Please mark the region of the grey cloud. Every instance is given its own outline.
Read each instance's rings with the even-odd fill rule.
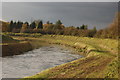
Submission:
[[[52,3],[46,2],[48,3],[38,2],[17,2],[7,2],[9,3],[4,2],[3,5],[3,16],[2,16],[4,20],[10,21],[12,19],[18,21],[16,20],[27,21],[31,22],[31,18],[36,19],[42,19],[45,23],[48,20],[52,21],[50,22],[54,22],[60,18],[65,25],[65,26],[69,26],[71,25],[76,26],[80,26],[82,24],[88,24],[90,27],[91,29],[93,26],[97,26],[98,29],[105,27],[111,22],[114,17],[115,13],[117,10],[117,3],[113,2],[99,2],[101,3],[95,2],[97,3],[93,2],[86,3],[84,2],[76,2],[72,3],[66,2],[55,3],[50,2]]]

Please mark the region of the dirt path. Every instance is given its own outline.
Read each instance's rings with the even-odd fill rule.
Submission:
[[[100,78],[98,77],[103,78],[105,77],[105,73],[103,73],[103,72],[107,65],[111,62],[112,58],[101,58],[104,56],[96,56],[92,57],[89,57],[85,59],[80,60],[82,59],[80,59],[74,62],[70,63],[67,64],[62,66],[51,69],[46,75],[50,75],[47,77],[52,78],[82,78],[89,77],[93,77],[97,76],[95,77]],[[102,75],[101,73],[102,71]]]

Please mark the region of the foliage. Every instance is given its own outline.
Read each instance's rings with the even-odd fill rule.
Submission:
[[[12,32],[17,33],[21,32],[28,33],[34,33],[49,34],[64,35],[80,36],[83,37],[92,37],[103,38],[107,38],[118,39],[119,37],[119,29],[118,27],[120,26],[118,26],[120,22],[119,22],[120,20],[118,20],[120,16],[119,17],[120,13],[119,13],[117,14],[116,14],[115,18],[111,24],[106,28],[98,30],[95,28],[97,27],[93,27],[93,29],[88,29],[88,25],[86,25],[84,24],[79,27],[71,26],[66,27],[63,25],[61,20],[56,21],[55,24],[51,23],[48,21],[47,20],[46,24],[43,24],[42,20],[36,20],[29,24],[30,23],[26,22],[23,24],[24,23],[20,21],[16,22],[11,21],[9,24],[7,24],[3,22],[2,27],[3,32]],[[26,28],[25,26],[26,23]]]
[[[16,40],[9,36],[5,34],[0,34],[1,38],[2,37],[2,43],[9,43],[18,42],[18,40]],[[1,36],[1,35],[2,35],[2,36]]]
[[[43,29],[43,22],[41,21],[39,21],[38,26],[38,28]]]
[[[56,20],[56,25],[62,25],[62,23],[59,19],[57,22]]]
[[[31,30],[32,29],[36,28],[36,24],[34,20],[30,25]]]
[[[22,33],[27,32],[28,28],[27,24],[23,24],[20,32]]]
[[[9,30],[9,26],[8,28],[9,23],[2,21],[0,21],[0,31],[4,32],[8,32]]]
[[[116,13],[115,19],[113,21],[107,28],[99,30],[96,34],[95,37],[104,38],[111,38],[116,39],[120,38],[119,29],[120,31],[120,25],[119,27],[120,23],[120,20],[117,19],[120,19],[120,12],[118,13]]]
[[[84,30],[88,28],[88,26],[83,24],[81,27],[80,25],[80,29],[84,29]]]

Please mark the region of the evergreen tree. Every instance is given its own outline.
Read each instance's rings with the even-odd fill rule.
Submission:
[[[11,32],[14,26],[13,23],[12,19],[9,25],[9,31]]]
[[[32,29],[36,28],[36,26],[35,21],[31,23],[30,26]]]
[[[76,29],[80,29],[78,26]]]
[[[21,29],[23,22],[19,21],[16,23],[16,28],[19,29]]]
[[[80,30],[81,29],[87,30],[88,28],[88,26],[83,24],[84,25],[80,26]]]
[[[62,23],[59,19],[56,23],[56,25],[62,25]]]
[[[58,22],[57,20],[54,26],[54,29],[62,29],[62,25],[61,27],[62,23],[59,19]]]
[[[18,23],[14,22],[13,24],[13,28],[17,28],[16,24]]]
[[[19,27],[20,29],[20,22],[18,21],[16,25],[18,29]]]
[[[23,23],[28,25],[26,26],[29,26],[29,23],[27,22]]]
[[[43,29],[43,22],[41,21],[39,21],[38,26],[38,28]]]

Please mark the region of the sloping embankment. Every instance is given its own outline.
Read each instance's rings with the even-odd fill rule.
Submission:
[[[1,55],[2,57],[9,56],[17,55],[27,51],[32,50],[32,48],[31,44],[27,41],[25,41],[14,39],[13,38],[9,36],[4,34],[0,34],[2,38],[2,43],[0,43],[1,48],[2,46],[1,51],[2,49]]]
[[[17,55],[22,53],[28,51],[32,50],[32,47],[30,43],[26,41],[22,41],[24,42],[14,43],[12,43],[2,44],[2,57],[7,56]]]
[[[68,46],[72,47],[79,51],[79,52],[84,54],[87,56],[85,57],[71,62],[61,65],[57,66],[53,68],[48,69],[37,74],[33,76],[31,76],[20,80],[42,80],[61,79],[67,79],[71,78],[75,79],[82,78],[114,78],[111,80],[116,80],[118,77],[118,69],[117,52],[118,44],[116,40],[106,39],[88,38],[79,37],[69,36],[63,36],[57,35],[59,36],[53,35],[47,35],[39,38],[40,41],[44,41],[48,42],[52,44],[56,44]]]
[[[42,36],[38,39],[41,41],[45,41],[52,44],[55,44],[68,46],[74,48],[80,53],[81,53],[86,56],[91,56],[100,54],[104,54],[113,56],[117,56],[118,54],[118,42],[117,40],[107,39],[92,38],[82,37],[69,36],[57,35],[45,35],[43,36]]]

